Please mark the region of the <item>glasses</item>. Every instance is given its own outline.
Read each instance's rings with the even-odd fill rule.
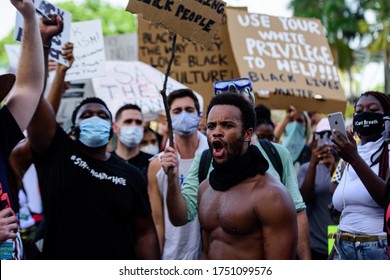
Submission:
[[[215,95],[219,95],[225,93],[232,93],[241,94],[245,96],[254,104],[254,95],[252,86],[250,81],[249,78],[237,78],[239,79],[223,80],[222,80],[214,82],[214,93]]]

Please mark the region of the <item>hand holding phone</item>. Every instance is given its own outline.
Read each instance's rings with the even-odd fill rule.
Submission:
[[[346,133],[345,123],[344,121],[343,114],[340,112],[336,112],[328,115],[328,118],[333,137],[337,137],[333,134],[333,130],[339,131],[339,132],[345,136],[348,141],[348,137]]]

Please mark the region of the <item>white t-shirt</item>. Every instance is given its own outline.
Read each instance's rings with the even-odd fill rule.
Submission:
[[[338,211],[342,211],[338,228],[339,230],[357,234],[378,235],[384,236],[387,234],[383,231],[384,209],[377,204],[371,196],[351,165],[347,164],[345,168],[340,182],[334,193],[332,200],[334,206]],[[369,166],[371,165],[371,155],[377,151],[385,140],[382,138],[374,142],[369,142],[362,146],[360,141],[357,145],[358,153]],[[371,167],[371,168],[375,174],[378,174],[379,163]],[[380,153],[375,156],[378,157]]]
[[[162,168],[157,172],[157,179],[160,192],[163,198],[164,206],[164,221],[165,227],[164,242],[164,246],[162,254],[162,260],[192,260],[200,258],[201,248],[201,230],[197,215],[193,221],[183,226],[177,227],[172,225],[169,219],[168,210],[166,204],[166,200],[168,185],[168,178]],[[192,163],[193,159],[181,159],[179,154],[179,176],[181,188],[183,185],[184,179]],[[198,132],[199,144],[195,154],[201,153],[206,149],[208,149],[207,138],[202,133]],[[161,157],[162,153],[157,156]]]

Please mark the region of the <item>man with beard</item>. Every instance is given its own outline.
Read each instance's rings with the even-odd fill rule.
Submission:
[[[198,199],[199,219],[203,232],[203,259],[295,259],[297,240],[297,227],[296,214],[292,200],[285,188],[271,175],[266,173],[268,167],[268,163],[256,146],[250,144],[255,125],[255,113],[251,104],[240,95],[227,93],[215,96],[211,101],[207,111],[207,140],[214,159],[212,164],[214,168],[209,177],[199,187]]]
[[[273,143],[268,145],[262,144],[252,138],[252,144],[257,146],[269,164],[267,172],[275,176],[285,187],[291,196],[295,205],[297,216],[298,232],[297,259],[310,259],[310,245],[308,221],[306,213],[306,206],[299,191],[298,183],[291,157],[287,149],[280,144]],[[184,225],[194,220],[197,216],[198,212],[197,197],[199,185],[210,173],[213,169],[211,152],[208,148],[203,154],[196,155],[190,168],[181,186],[179,185],[178,180],[171,180],[167,183],[169,185],[166,202],[171,223],[176,226]],[[161,165],[166,172],[170,166],[180,166],[176,155],[172,149],[170,153],[167,149],[162,157]],[[252,106],[254,105],[254,98],[250,93],[231,90],[236,94],[241,94],[251,102]],[[279,155],[280,160],[276,159]],[[232,81],[228,81],[230,85]]]

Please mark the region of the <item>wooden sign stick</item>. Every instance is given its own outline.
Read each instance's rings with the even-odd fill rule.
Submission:
[[[165,75],[163,86],[163,88],[160,92],[162,96],[165,110],[167,119],[168,129],[168,135],[171,148],[172,147],[174,147],[173,140],[173,134],[171,117],[169,111],[169,107],[168,107],[166,91],[167,83],[172,63],[175,57],[175,50],[177,34],[174,34],[173,37],[172,45],[171,56],[168,62],[167,69]]]

